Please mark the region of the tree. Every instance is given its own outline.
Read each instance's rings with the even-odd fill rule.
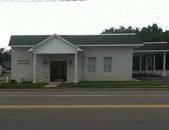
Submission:
[[[162,40],[163,38],[165,42],[166,40],[169,44],[169,31],[165,31],[162,36]]]
[[[120,27],[116,29],[112,27],[113,28],[107,29],[106,29],[101,33],[104,34],[119,33],[136,33],[137,36],[143,41],[148,41],[146,42],[150,41],[148,42],[153,41],[157,41],[157,42],[161,41],[165,41],[169,42],[169,31],[165,31],[164,33],[163,29],[156,24],[152,24],[154,25],[149,25],[146,27],[142,27],[141,29],[137,28],[132,28],[134,27],[130,26],[126,28],[124,26],[120,26]]]
[[[162,37],[163,33],[163,31],[160,27],[159,28],[157,24],[153,24],[151,27],[150,25],[147,27],[143,27],[138,33],[138,37],[143,41],[163,41]]]
[[[116,29],[113,27],[109,29],[105,29],[102,33],[102,34],[106,34],[117,33],[132,33],[136,31],[136,29],[139,29],[137,28],[135,29],[130,26],[127,28],[123,27],[125,26],[120,26],[120,27]]]
[[[1,64],[5,61],[10,61],[11,59],[11,50],[7,50],[3,48],[0,48],[0,64]]]

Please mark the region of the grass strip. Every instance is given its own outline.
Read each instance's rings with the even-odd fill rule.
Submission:
[[[63,83],[59,84],[57,88],[60,89],[64,89],[69,88],[67,89],[74,88],[162,88],[161,84],[160,83],[160,82],[144,81],[82,81],[78,83]],[[164,87],[167,88],[169,87]]]
[[[30,82],[19,83],[11,82],[9,83],[0,83],[0,89],[46,89],[42,86],[46,85],[46,83],[36,83],[34,84]]]

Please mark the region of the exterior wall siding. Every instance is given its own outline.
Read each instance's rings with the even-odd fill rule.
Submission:
[[[38,46],[34,49],[34,53],[37,54],[70,54],[77,53],[77,49],[74,47],[70,45],[64,41],[56,37],[54,37],[52,38]]]
[[[50,61],[67,61],[67,82],[73,82],[74,80],[74,54],[65,54],[57,55],[52,54],[48,55],[44,55],[40,54],[39,56],[37,53],[37,65],[36,76],[37,82],[50,82]],[[32,81],[33,77],[33,55],[32,53],[27,51],[29,48],[12,48],[12,71],[11,75],[13,80],[18,80],[16,79],[20,78],[24,81]],[[78,57],[78,80],[82,79],[81,78],[82,72],[82,62],[81,60],[82,54],[79,54]],[[30,61],[30,63],[28,64],[18,64],[18,60],[25,60],[25,59]],[[43,62],[47,61],[46,62],[46,63]]]
[[[83,52],[79,52],[78,57],[78,80],[109,80],[131,80],[132,78],[132,60],[133,52],[132,47],[84,47],[82,48]],[[67,61],[67,82],[73,82],[74,80],[74,54],[37,54],[37,69],[36,76],[37,82],[50,82],[50,61]],[[28,81],[32,81],[33,75],[33,53],[26,51],[30,48],[12,48],[12,79],[17,80],[20,76],[23,80]],[[89,73],[88,70],[88,57],[96,57],[96,72],[94,73]],[[112,57],[112,72],[106,73],[104,73],[104,57]],[[30,61],[30,63],[28,64],[18,64],[18,60],[22,59],[26,59]]]
[[[32,81],[33,67],[33,54],[27,51],[30,48],[22,48],[12,47],[14,48],[10,48],[12,49],[11,62],[12,63],[11,66],[12,71],[11,74],[11,79],[16,80],[19,78],[23,79],[25,81]],[[20,60],[27,60],[30,62],[27,64],[18,64],[19,59]]]
[[[37,69],[36,76],[37,82],[50,82],[50,61],[67,61],[67,82],[73,82],[74,80],[74,55],[72,54],[68,55],[37,55]],[[46,61],[46,64],[44,64],[44,61]]]
[[[132,78],[132,61],[133,51],[131,47],[90,47],[86,48],[81,48],[83,49],[85,54],[84,57],[84,76],[82,80],[131,80]],[[93,73],[88,72],[88,57],[96,57],[96,71],[97,72]],[[112,71],[107,73],[104,73],[104,57],[112,57]]]

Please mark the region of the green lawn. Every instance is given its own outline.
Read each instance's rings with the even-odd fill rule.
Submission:
[[[94,88],[169,88],[168,86],[161,86],[160,82],[144,81],[82,81],[78,83],[63,83],[59,84],[56,88],[45,88],[46,83],[36,83],[34,84],[30,82],[18,83],[13,82],[7,83],[0,83],[0,89],[74,89],[83,88],[81,89],[89,88],[87,89]]]
[[[74,83],[63,83],[59,84],[58,89],[75,88],[158,88],[162,87],[160,83],[160,82],[144,81],[82,81],[76,84]]]
[[[11,82],[9,83],[0,83],[0,89],[46,89],[42,86],[46,85],[46,83],[36,83],[34,84],[30,82],[19,83]]]

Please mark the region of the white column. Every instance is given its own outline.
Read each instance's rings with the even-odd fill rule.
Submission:
[[[145,73],[147,73],[148,67],[148,56],[146,54],[146,60],[145,65],[146,63],[145,68]]]
[[[34,54],[34,58],[33,62],[34,60],[33,65],[33,83],[36,83],[36,54]]]
[[[140,59],[139,64],[139,73],[143,72],[142,71],[142,56],[140,56],[140,57],[139,61]]]
[[[156,55],[154,53],[153,58],[153,73],[155,73],[155,65],[156,67],[155,62],[156,62],[155,59]]]
[[[78,81],[78,54],[79,53],[75,54],[75,58],[74,69],[74,83],[77,83]]]
[[[163,72],[162,77],[166,77],[167,76],[166,73],[166,52],[164,52],[163,55]]]

